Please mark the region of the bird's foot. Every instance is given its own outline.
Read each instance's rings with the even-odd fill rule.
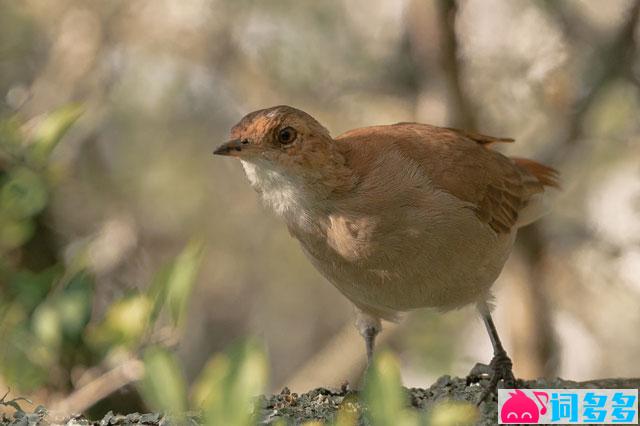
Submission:
[[[490,380],[488,385],[483,391],[477,403],[479,405],[486,400],[488,396],[497,393],[498,382],[502,381],[505,387],[512,388],[516,386],[516,380],[512,370],[512,361],[504,351],[494,355],[489,365],[479,363],[475,365],[467,377],[467,385],[478,382],[483,378],[488,377]]]

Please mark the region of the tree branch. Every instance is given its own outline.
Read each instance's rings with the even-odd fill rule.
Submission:
[[[564,135],[558,142],[556,148],[573,148],[582,136],[583,123],[586,113],[605,87],[613,80],[620,77],[626,77],[633,64],[633,58],[636,48],[636,41],[634,35],[635,30],[638,24],[640,12],[640,0],[636,0],[630,8],[627,19],[622,25],[620,29],[610,42],[602,45],[593,51],[590,60],[588,60],[585,75],[580,94],[576,99],[567,120],[568,124]],[[570,39],[574,31],[573,26],[569,18],[559,19],[564,34]],[[566,152],[559,155],[548,153],[549,160],[554,159],[556,163],[563,160],[567,156]]]
[[[53,405],[51,412],[64,415],[81,413],[119,389],[125,386],[141,379],[144,374],[144,365],[142,361],[136,358],[130,358],[117,366],[98,377],[76,390],[67,397]]]
[[[439,18],[438,21],[441,27],[441,43],[440,56],[441,64],[449,90],[449,95],[451,104],[451,110],[453,114],[452,126],[461,128],[472,131],[477,130],[477,124],[472,105],[464,91],[459,60],[458,44],[455,30],[455,26],[457,14],[457,3],[453,0],[439,0],[438,5]]]

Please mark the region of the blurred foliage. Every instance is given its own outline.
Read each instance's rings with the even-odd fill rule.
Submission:
[[[373,424],[382,426],[405,425],[415,424],[415,419],[409,416],[404,409],[407,405],[406,397],[401,387],[400,370],[398,362],[389,352],[383,351],[376,355],[373,363],[366,376],[366,385],[364,391],[364,398],[367,408],[367,416]]]
[[[225,354],[215,356],[207,364],[199,380],[195,382],[193,397],[195,402],[203,408],[205,421],[207,425],[230,424],[241,426],[255,423],[255,416],[257,412],[257,397],[266,391],[267,377],[267,363],[265,355],[255,341],[249,340],[234,346]]]
[[[173,322],[176,327],[183,325],[188,302],[202,258],[204,245],[202,241],[192,241],[178,257],[172,262],[161,270],[157,275],[150,290],[151,299],[155,301],[153,310],[150,319],[155,320],[162,306],[166,304]]]
[[[49,165],[49,156],[52,149],[83,111],[79,106],[69,106],[24,125],[17,116],[0,120],[0,254],[0,338],[4,343],[0,348],[0,373],[8,385],[20,390],[28,390],[60,380],[58,369],[70,369],[77,363],[86,361],[87,353],[77,346],[83,339],[82,334],[90,319],[93,290],[93,277],[83,269],[71,272],[59,261],[40,269],[30,268],[24,248],[37,237],[36,233],[50,199],[53,182]]]
[[[52,151],[60,141],[64,135],[78,118],[82,115],[84,108],[78,105],[68,105],[57,110],[43,117],[34,129],[32,138],[33,142],[29,144],[30,147],[28,156],[31,162],[37,167],[46,167],[49,158]]]
[[[103,320],[90,329],[88,335],[91,344],[96,350],[107,351],[111,349],[113,345],[129,348],[135,347],[147,329],[149,320],[151,315],[152,303],[150,298],[144,294],[134,294],[115,301],[110,305]]]
[[[257,397],[265,392],[267,375],[267,364],[265,354],[254,341],[248,340],[235,345],[225,353],[213,356],[205,366],[189,392],[179,364],[175,357],[168,351],[157,347],[146,349],[144,357],[145,375],[140,387],[143,396],[150,406],[157,410],[178,415],[184,414],[189,406],[203,414],[204,424],[211,425],[219,425],[248,426],[256,423],[256,416],[259,410]],[[187,401],[187,393],[191,395],[189,405]]]
[[[478,408],[474,405],[469,403],[456,401],[451,401],[438,404],[432,410],[428,417],[430,425],[435,426],[468,426],[476,424],[479,418],[479,413]]]
[[[413,426],[422,425],[445,426],[469,426],[475,424],[479,416],[478,408],[473,404],[463,401],[454,401],[438,404],[425,414],[409,408],[409,402],[401,380],[399,362],[389,351],[380,351],[375,357],[367,372],[365,386],[363,392],[363,400],[365,408],[365,415],[370,424],[376,426]],[[341,424],[343,417],[339,415],[336,424]]]
[[[151,347],[146,350],[144,354],[145,375],[141,385],[143,394],[152,409],[174,414],[181,414],[185,412],[187,408],[187,401],[186,382],[181,372],[179,364],[174,355],[164,349],[157,347]]]
[[[147,291],[134,293],[113,302],[108,308],[106,315],[102,321],[92,325],[87,336],[95,349],[103,351],[113,350],[119,347],[133,349],[149,338],[160,317],[160,313],[166,308],[171,329],[176,333],[182,324],[182,319],[187,311],[189,298],[197,275],[204,247],[203,243],[194,240],[188,244],[175,260],[161,268],[154,278]]]
[[[197,274],[204,247],[202,242],[191,241],[175,260],[163,267],[146,291],[135,291],[113,300],[103,318],[91,318],[94,293],[94,275],[89,267],[90,258],[86,250],[80,249],[71,260],[58,259],[43,268],[34,268],[25,261],[26,246],[38,237],[34,232],[45,218],[55,177],[50,160],[51,152],[83,112],[82,106],[69,105],[23,124],[17,116],[0,120],[0,253],[0,341],[0,375],[7,385],[18,391],[27,392],[40,387],[69,389],[72,369],[81,366],[88,368],[101,364],[110,354],[124,350],[134,353],[144,350],[144,358],[150,369],[166,369],[173,359],[156,346],[143,350],[156,339],[154,332],[166,322],[171,330],[179,327],[188,308],[188,302]],[[171,373],[156,375],[165,379],[167,388],[177,389],[172,383],[185,379]],[[153,404],[163,406],[168,402],[159,395],[148,400]],[[177,411],[185,406],[177,396],[170,395]]]
[[[158,348],[150,348],[144,353],[145,376],[140,386],[143,395],[151,407],[165,413],[179,414],[187,412],[189,408],[202,413],[205,425],[249,426],[256,424],[261,409],[259,396],[263,394],[267,379],[267,364],[264,352],[254,340],[248,339],[234,345],[226,351],[211,357],[189,391],[181,371],[181,367],[175,356],[166,350]],[[424,414],[410,408],[406,392],[402,385],[398,360],[389,351],[381,351],[375,358],[367,372],[365,386],[358,399],[349,395],[344,399],[333,421],[327,423],[333,426],[355,426],[360,423],[361,417],[366,418],[366,424],[374,426],[414,426],[423,425],[446,426],[462,426],[475,424],[479,415],[477,407],[469,402],[455,401],[440,403]],[[321,421],[306,421],[306,426],[327,424]],[[282,417],[275,424],[289,424]],[[187,393],[190,397],[187,404]]]
[[[31,122],[23,124],[18,117],[0,119],[0,164],[2,175],[0,191],[0,253],[3,259],[25,244],[33,237],[38,217],[46,207],[52,190],[52,182],[50,170],[48,166],[50,153],[68,129],[82,115],[82,108],[78,106],[68,106],[48,115],[35,118]]]

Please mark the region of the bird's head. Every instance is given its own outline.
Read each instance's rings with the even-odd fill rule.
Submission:
[[[231,130],[231,140],[221,145],[215,150],[213,154],[234,157],[261,169],[275,172],[293,178],[315,183],[324,181],[331,183],[335,176],[344,176],[344,158],[339,152],[327,129],[311,116],[305,112],[289,106],[277,106],[248,113]]]

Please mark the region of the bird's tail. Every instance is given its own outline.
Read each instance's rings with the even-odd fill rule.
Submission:
[[[528,183],[532,189],[532,194],[528,201],[526,206],[519,212],[519,216],[516,225],[519,227],[527,225],[538,219],[549,211],[560,189],[560,183],[559,172],[555,169],[532,160],[521,158],[512,158],[515,164],[530,178]]]
[[[530,175],[536,179],[538,183],[546,187],[551,187],[560,189],[559,172],[553,168],[542,164],[532,160],[521,158],[512,158],[516,165],[525,170]]]

